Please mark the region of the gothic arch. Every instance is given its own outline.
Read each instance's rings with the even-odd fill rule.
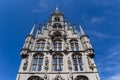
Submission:
[[[47,41],[43,38],[39,38],[38,40],[37,38],[37,42],[42,41]]]
[[[60,17],[58,16],[57,16],[53,19],[56,21],[60,21]]]
[[[74,38],[69,40],[70,42],[73,41],[78,41],[78,40]]]
[[[31,70],[34,71],[41,71],[42,69],[43,62],[44,58],[44,55],[41,53],[37,53],[33,55],[32,62]]]
[[[79,49],[78,40],[76,39],[72,39],[68,42],[70,42],[71,51],[79,51]]]
[[[53,54],[52,59],[52,70],[55,71],[63,71],[63,55],[60,53],[55,53],[57,54]]]
[[[62,27],[61,23],[55,23],[54,22],[53,27],[55,26]]]
[[[83,75],[79,75],[74,79],[77,80],[89,80],[88,77],[87,77]]]
[[[82,55],[77,53],[73,54],[72,53],[72,57],[73,69],[75,71],[83,71],[84,70],[83,65]]]
[[[73,52],[71,55],[72,58],[74,55],[78,55],[82,56],[83,55],[79,52]]]
[[[33,57],[39,55],[45,56],[44,55],[42,52],[37,52],[33,54]]]
[[[55,55],[59,55],[64,56],[61,52],[55,52],[54,51],[53,56]]]
[[[44,79],[38,76],[31,76],[26,80],[44,80]]]
[[[35,46],[35,50],[38,51],[44,51],[46,42],[45,43],[45,39],[41,38],[37,40]]]

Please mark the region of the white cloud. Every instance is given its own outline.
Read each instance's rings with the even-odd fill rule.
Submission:
[[[118,43],[118,44],[113,46],[113,47],[109,49],[107,53],[109,53],[108,59],[109,58],[115,58],[116,56],[116,58],[120,56],[120,43]]]
[[[39,0],[38,8],[32,10],[32,13],[40,12],[44,12],[48,10],[49,9],[48,4],[46,0]]]
[[[105,79],[106,80],[120,80],[120,73],[118,74],[117,74]]]
[[[39,12],[39,9],[35,9],[31,12],[34,13]]]
[[[109,39],[107,38],[116,39],[120,39],[120,36],[112,35],[106,34],[101,32],[93,31],[88,31],[87,30],[88,34],[90,34],[97,37],[98,38],[106,38]]]
[[[90,22],[93,23],[100,23],[104,22],[105,18],[106,17],[93,17]]]
[[[120,71],[120,65],[119,67],[120,63],[119,61],[120,61],[119,55],[120,56],[119,52],[120,54],[120,43],[116,44],[118,45],[112,45],[114,46],[109,49],[105,51],[107,52],[104,52],[108,54],[107,55],[98,61],[98,67],[101,74],[108,73],[106,74],[111,74],[115,76],[112,76],[108,77],[105,75],[101,76],[106,78],[103,79],[108,80],[115,80],[116,78],[116,77],[120,76],[119,72],[120,73],[119,69]],[[118,80],[120,79],[120,77],[117,79]],[[116,75],[113,74],[118,74]]]
[[[110,36],[99,32],[93,31],[88,31],[88,33],[99,38],[109,38]]]

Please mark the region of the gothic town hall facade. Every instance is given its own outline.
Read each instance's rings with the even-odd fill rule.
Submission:
[[[94,60],[94,51],[90,42],[88,35],[86,34],[85,33],[80,24],[79,25],[80,30],[79,34],[78,31],[75,25],[74,26],[70,23],[68,23],[64,17],[64,16],[63,12],[60,12],[57,5],[55,12],[51,13],[51,16],[46,23],[46,21],[42,24],[44,25],[39,25],[35,36],[34,34],[36,26],[36,24],[35,23],[29,35],[26,36],[25,42],[21,51],[20,54],[22,58],[19,70],[17,75],[16,80],[100,80],[99,76]]]

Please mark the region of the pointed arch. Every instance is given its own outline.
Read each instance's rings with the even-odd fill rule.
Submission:
[[[33,55],[32,67],[32,71],[41,71],[42,69],[43,61],[44,55],[40,53],[37,53]]]
[[[53,61],[53,71],[62,71],[63,69],[63,55],[60,53],[56,53],[55,55],[54,53],[52,57]]]
[[[76,39],[71,39],[70,42],[71,51],[79,51],[78,40]]]
[[[57,16],[53,19],[56,21],[60,21],[60,17]]]
[[[87,77],[83,75],[80,75],[76,77],[75,80],[89,80],[88,77]]]
[[[30,80],[42,80],[44,79],[38,76],[31,76],[27,79]]]
[[[36,51],[44,51],[45,45],[45,39],[44,39],[40,38],[42,39],[37,40],[36,45]]]
[[[62,25],[60,23],[56,23],[54,24],[53,25],[53,30],[57,31],[62,30]]]
[[[83,71],[83,65],[82,58],[82,54],[77,53],[73,53],[75,54],[72,54],[73,66],[74,71]]]
[[[57,41],[53,41],[53,50],[56,51],[62,51],[62,40],[55,40]]]

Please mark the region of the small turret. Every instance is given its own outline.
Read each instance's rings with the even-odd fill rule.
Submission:
[[[58,5],[57,4],[55,12],[58,13],[59,11]]]
[[[26,36],[26,39],[23,47],[20,54],[22,58],[26,58],[28,56],[28,52],[32,49],[32,45],[35,38],[34,35],[34,31],[36,26],[35,22],[33,26],[33,27],[29,35]]]
[[[45,30],[46,28],[47,30],[47,23],[45,19],[43,25]]]
[[[90,42],[88,35],[87,36],[79,23],[80,33],[80,38],[83,45],[83,49],[86,50],[88,56],[92,57],[90,58],[94,57],[94,51]]]
[[[77,29],[75,24],[74,27],[74,33],[77,34]]]
[[[36,35],[36,38],[38,38],[39,33],[40,35],[40,30],[41,24],[39,24]]]
[[[73,30],[72,29],[72,25],[73,24],[69,23],[69,29]]]
[[[80,36],[86,35],[82,28],[80,24],[79,23],[80,32]]]
[[[30,35],[33,35],[34,37],[34,32],[36,25],[36,23],[34,23],[33,27],[30,33]]]

